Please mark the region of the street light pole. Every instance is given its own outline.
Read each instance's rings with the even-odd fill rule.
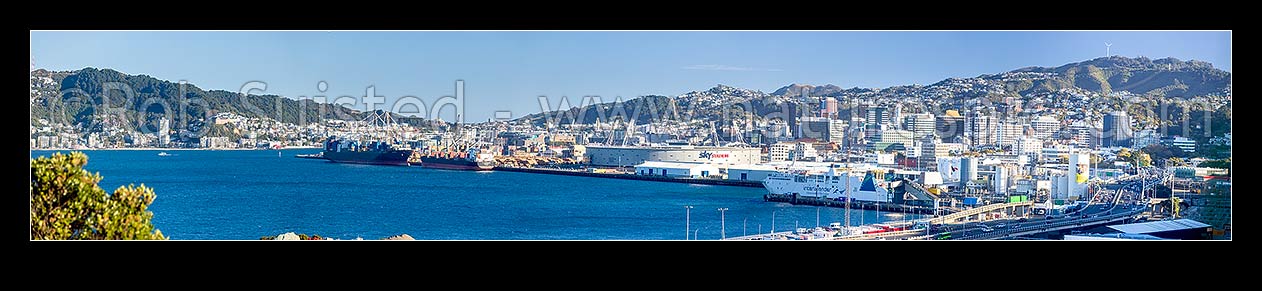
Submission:
[[[690,205],[686,205],[685,207],[686,211],[686,223],[685,236],[685,240],[688,240],[688,232],[691,230],[690,225],[690,210],[694,207]]]
[[[748,216],[743,219],[742,226],[742,236],[746,236],[746,225]]]
[[[774,211],[773,210],[772,221],[771,229],[770,233],[774,234],[775,226],[775,217],[776,213],[778,210]]]
[[[725,239],[725,211],[730,210],[727,208],[718,208],[718,212],[719,210],[721,214],[721,239]]]

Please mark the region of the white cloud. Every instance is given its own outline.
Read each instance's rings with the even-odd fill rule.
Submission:
[[[702,70],[725,71],[784,71],[779,69],[763,69],[747,67],[743,67],[726,65],[717,65],[711,64],[709,65],[693,65],[682,67],[682,69],[693,70]]]

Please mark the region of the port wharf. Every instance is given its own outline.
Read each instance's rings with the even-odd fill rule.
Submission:
[[[758,181],[731,180],[708,178],[677,178],[641,175],[626,173],[595,172],[579,168],[571,169],[559,168],[523,167],[497,166],[492,169],[498,171],[575,176],[632,180],[665,182],[710,185],[764,188],[763,184]],[[883,202],[852,201],[850,208],[891,212],[926,214],[933,214],[934,210],[930,207],[914,206]],[[806,205],[832,207],[845,207],[845,201],[812,197],[805,197],[794,194],[790,195],[774,194],[764,194],[764,200],[770,202],[780,202],[798,205]],[[299,158],[325,159],[317,155],[295,155]]]
[[[496,171],[518,172],[542,174],[577,176],[634,180],[668,182],[694,184],[764,188],[760,181],[751,181],[729,180],[709,178],[674,178],[668,177],[640,175],[625,173],[591,172],[581,169],[524,167],[496,166],[491,170]],[[300,154],[295,156],[296,158],[315,159],[326,159],[322,155],[316,154],[306,155]]]
[[[849,208],[893,212],[923,214],[934,214],[934,209],[931,207],[905,205],[888,202],[851,201]],[[843,200],[838,200],[823,198],[800,196],[796,194],[769,194],[764,194],[764,200],[770,202],[778,202],[789,203],[795,205],[804,205],[834,207],[846,207],[846,202]]]
[[[764,187],[760,181],[746,181],[730,180],[707,178],[676,178],[619,173],[612,173],[590,172],[584,170],[572,169],[546,168],[533,168],[497,166],[493,170],[498,171],[519,172],[545,174],[577,176],[620,179],[650,181],[696,184],[762,188]]]

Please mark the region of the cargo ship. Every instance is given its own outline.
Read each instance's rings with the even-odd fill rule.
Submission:
[[[471,148],[465,151],[459,151],[441,150],[427,151],[420,156],[421,166],[429,168],[456,170],[461,170],[484,171],[491,170],[495,167],[494,155],[489,153],[483,153],[479,148]]]
[[[322,153],[323,158],[333,162],[363,164],[386,165],[409,166],[408,160],[413,154],[412,150],[399,145],[392,144],[382,141],[369,141],[363,142],[356,140],[350,140],[331,137],[325,142],[324,150]]]

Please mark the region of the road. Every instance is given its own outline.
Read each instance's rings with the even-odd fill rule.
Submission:
[[[927,239],[933,239],[949,233],[949,239],[963,239],[1001,236],[1006,233],[1026,232],[1042,228],[1062,227],[1087,222],[1095,222],[1111,220],[1123,214],[1136,213],[1141,212],[1146,206],[1147,197],[1142,197],[1143,190],[1157,184],[1164,182],[1166,175],[1160,174],[1152,175],[1148,169],[1140,174],[1117,181],[1120,183],[1108,185],[1102,188],[1109,191],[1099,191],[1085,207],[1070,211],[1062,215],[1048,217],[1046,216],[1030,218],[995,220],[983,222],[971,222],[953,225],[932,225],[928,232],[935,234]]]
[[[1084,227],[1095,225],[1105,225],[1125,220],[1143,212],[1147,207],[1149,199],[1141,194],[1146,189],[1164,182],[1168,176],[1158,170],[1146,169],[1139,175],[1132,175],[1100,188],[1096,195],[1089,200],[1085,207],[1071,210],[1063,214],[1052,216],[1039,215],[1027,218],[994,220],[982,222],[968,222],[957,224],[945,224],[931,225],[927,231],[910,234],[884,237],[889,240],[908,239],[934,239],[945,234],[950,234],[946,239],[986,239],[1009,238],[1013,235],[1028,235],[1034,233]]]

